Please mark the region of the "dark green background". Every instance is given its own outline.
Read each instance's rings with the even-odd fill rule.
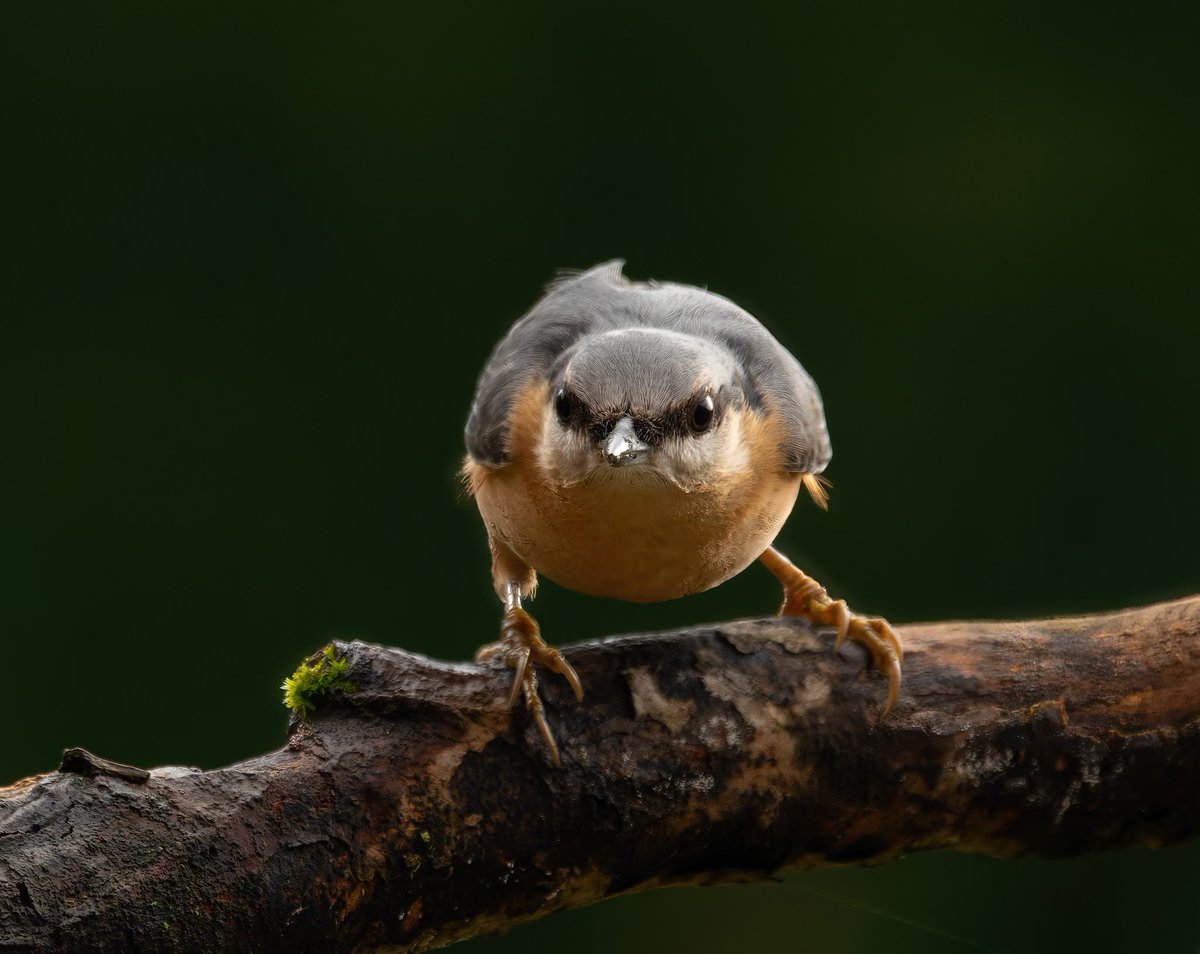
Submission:
[[[824,389],[835,450],[831,512],[800,504],[781,543],[839,596],[896,620],[1099,611],[1200,590],[1197,415],[1200,90],[1195,24],[1180,5],[803,4],[788,9],[709,4],[327,7],[277,4],[219,15],[199,3],[4,13],[0,39],[5,238],[0,304],[0,633],[2,637],[0,782],[52,767],[67,744],[133,763],[220,765],[279,745],[286,725],[277,685],[301,657],[333,635],[359,637],[459,659],[496,634],[483,529],[454,479],[474,378],[492,343],[558,268],[625,256],[629,274],[705,284],[758,314],[798,355]],[[794,874],[781,885],[656,893],[549,919],[474,949],[650,952],[675,949],[938,950],[1195,949],[1200,941],[1200,849],[1190,846],[1052,863],[924,854],[887,867]],[[756,568],[711,594],[651,607],[604,603],[546,586],[535,607],[546,634],[559,641],[767,612],[778,602],[774,580]]]

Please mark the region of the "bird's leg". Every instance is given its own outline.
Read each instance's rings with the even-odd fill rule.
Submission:
[[[901,683],[902,643],[892,626],[883,618],[862,616],[851,612],[844,600],[832,600],[822,585],[804,573],[774,547],[768,547],[759,560],[780,580],[784,590],[784,600],[778,615],[806,617],[814,624],[836,629],[835,650],[846,637],[864,646],[871,655],[875,665],[889,679],[889,688],[882,712],[886,714],[896,700]]]
[[[497,642],[483,646],[476,653],[476,661],[484,661],[499,656],[514,672],[514,680],[507,704],[510,709],[521,694],[532,717],[546,743],[555,766],[560,764],[559,752],[538,693],[536,666],[540,665],[563,676],[571,686],[578,700],[583,699],[583,689],[575,671],[558,650],[548,644],[541,638],[539,625],[522,606],[522,590],[530,596],[537,583],[532,568],[525,566],[509,551],[493,546],[495,585],[504,603],[505,610],[501,623],[501,639]],[[504,572],[521,569],[515,573]]]

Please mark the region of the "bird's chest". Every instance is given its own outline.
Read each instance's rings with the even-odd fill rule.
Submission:
[[[475,492],[479,507],[490,532],[543,575],[561,585],[580,592],[638,602],[666,600],[711,588],[737,574],[762,553],[775,537],[795,502],[800,480],[792,474],[746,475],[726,483],[720,491],[701,488],[686,493],[669,482],[617,474],[615,478],[562,488],[549,485],[534,470],[508,469],[493,473]]]

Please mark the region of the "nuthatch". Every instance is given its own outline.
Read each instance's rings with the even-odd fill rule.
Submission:
[[[538,625],[521,605],[535,593],[538,573],[581,593],[639,602],[661,601],[704,591],[726,581],[758,558],[781,582],[785,591],[781,615],[798,615],[837,630],[835,648],[846,637],[863,645],[890,682],[883,712],[895,701],[900,686],[902,645],[887,621],[853,614],[771,545],[804,486],[818,505],[826,506],[826,484],[820,476],[832,455],[819,391],[799,363],[755,318],[725,298],[691,286],[627,280],[618,261],[558,280],[495,347],[480,376],[466,428],[465,478],[487,528],[495,589],[505,607],[499,642],[480,649],[477,659],[498,655],[516,671],[509,706],[522,693],[556,764],[559,754],[537,693],[536,664],[562,674],[582,700],[582,687],[571,665],[541,638]]]

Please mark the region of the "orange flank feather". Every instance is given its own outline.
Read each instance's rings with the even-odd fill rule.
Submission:
[[[800,475],[804,486],[817,506],[824,510],[828,509],[829,490],[832,485],[830,481],[822,476],[815,474],[808,473]]]

